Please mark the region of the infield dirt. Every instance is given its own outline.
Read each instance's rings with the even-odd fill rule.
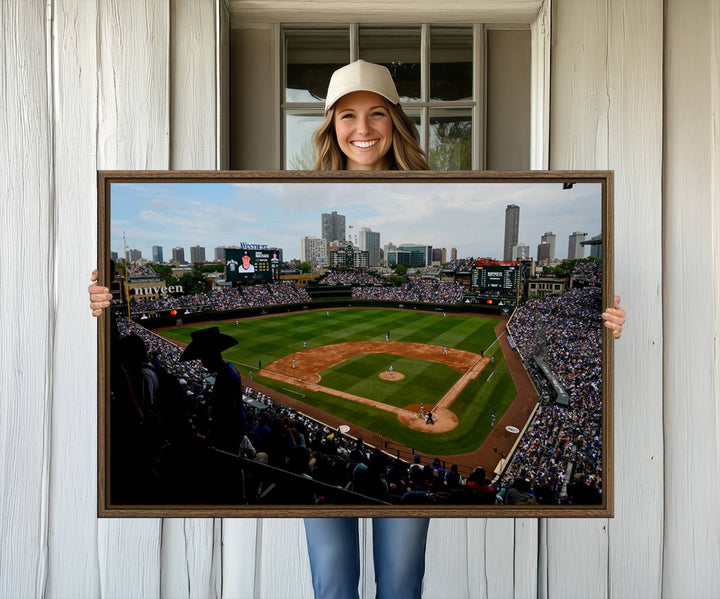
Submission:
[[[438,433],[446,432],[456,427],[458,423],[457,416],[448,408],[470,380],[477,377],[489,360],[474,353],[456,349],[448,349],[445,353],[442,346],[416,343],[371,341],[373,342],[342,343],[310,349],[293,353],[271,363],[261,370],[258,374],[312,391],[321,392],[390,412],[395,413],[403,424],[411,428],[425,432]],[[463,374],[447,393],[432,408],[436,424],[428,426],[424,419],[418,418],[420,412],[413,406],[400,408],[370,399],[320,385],[321,377],[320,373],[355,356],[373,353],[383,353],[441,363]]]

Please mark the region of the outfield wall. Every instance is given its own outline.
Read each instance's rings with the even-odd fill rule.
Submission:
[[[284,304],[215,312],[200,311],[170,315],[169,311],[147,311],[148,319],[142,319],[134,315],[133,319],[144,327],[151,330],[163,327],[177,326],[179,320],[184,324],[212,321],[220,321],[296,312],[311,309],[331,309],[357,307],[386,308],[405,310],[416,310],[455,313],[468,313],[476,315],[497,316],[501,318],[500,307],[475,304],[428,304],[416,302],[410,302],[363,300],[332,299],[295,304]],[[125,316],[125,310],[119,309],[117,313]]]

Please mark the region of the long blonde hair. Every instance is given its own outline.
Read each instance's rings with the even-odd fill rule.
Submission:
[[[393,125],[392,146],[387,155],[390,162],[387,170],[430,170],[424,153],[419,144],[419,136],[414,123],[398,104],[396,105],[385,101]],[[313,143],[315,150],[316,160],[312,170],[334,171],[346,169],[346,157],[339,146],[335,132],[334,123],[335,105],[326,112],[325,118],[313,135]]]

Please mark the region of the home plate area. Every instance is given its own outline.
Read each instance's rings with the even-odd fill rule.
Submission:
[[[368,342],[343,343],[308,349],[288,355],[267,365],[259,374],[313,391],[318,391],[361,403],[383,410],[395,413],[403,424],[413,429],[431,433],[441,433],[454,429],[458,423],[457,416],[448,408],[462,391],[468,382],[477,377],[490,360],[472,352],[449,348],[446,352],[437,346],[417,343],[372,341]],[[319,373],[358,355],[370,353],[387,353],[422,360],[438,362],[462,373],[461,377],[438,401],[434,406],[424,406],[424,417],[420,418],[420,403],[401,408],[349,393],[320,385],[321,377]],[[380,379],[391,381],[400,381],[406,377],[402,372],[388,370],[380,373]],[[428,411],[432,411],[433,423],[427,422]]]

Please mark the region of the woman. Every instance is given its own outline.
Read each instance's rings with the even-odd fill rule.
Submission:
[[[385,67],[359,60],[335,71],[331,78],[325,102],[325,118],[313,137],[316,154],[315,170],[429,170],[414,123],[400,107],[398,94],[389,71]],[[425,550],[429,518],[373,518],[373,555],[378,598],[420,598],[425,562]],[[305,528],[316,599],[334,599],[357,598],[360,567],[358,525],[358,518],[305,518]]]
[[[428,170],[429,166],[421,149],[415,125],[400,107],[398,94],[389,71],[384,67],[359,60],[337,70],[331,78],[325,104],[325,119],[313,137],[316,153],[315,170]],[[378,598],[413,599],[421,597],[429,518],[373,518],[374,564]],[[357,598],[360,566],[358,523],[357,518],[307,518],[305,525],[315,596],[319,599]],[[616,296],[614,307],[602,314],[606,325],[618,339],[623,327],[625,315]],[[93,316],[98,316],[109,304],[110,296],[107,289],[94,283],[89,288]],[[91,280],[98,280],[96,270]]]

